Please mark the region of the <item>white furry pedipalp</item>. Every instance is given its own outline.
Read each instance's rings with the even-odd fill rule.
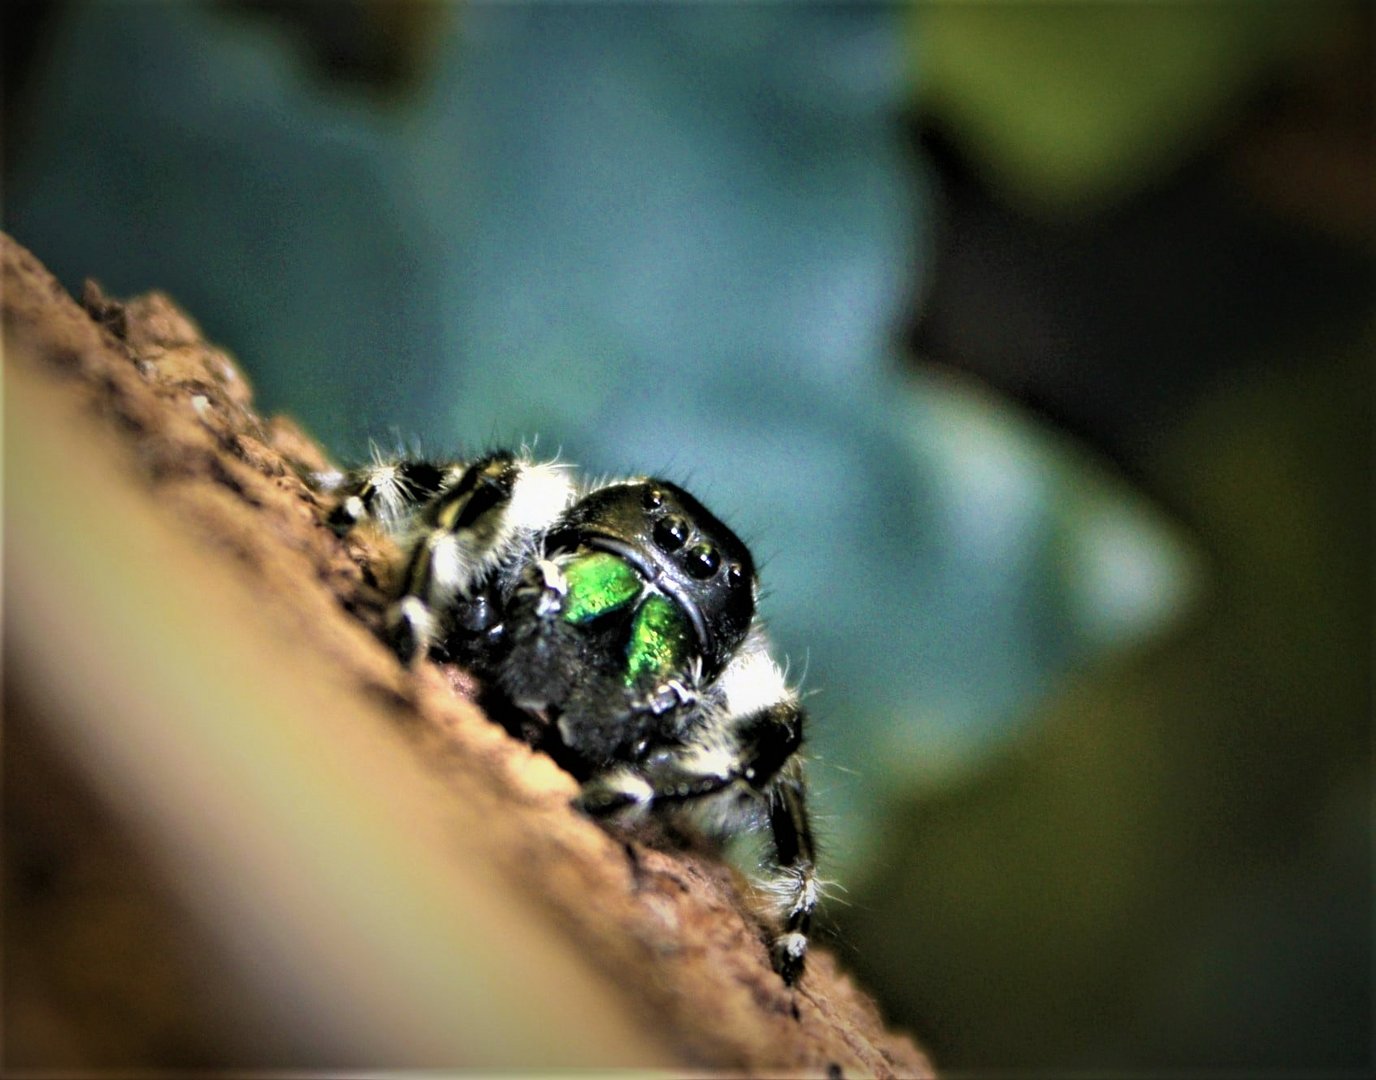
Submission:
[[[737,656],[727,665],[717,680],[716,689],[722,696],[722,707],[731,715],[748,715],[781,703],[796,701],[796,694],[788,687],[784,672],[768,653],[767,642],[753,629]]]

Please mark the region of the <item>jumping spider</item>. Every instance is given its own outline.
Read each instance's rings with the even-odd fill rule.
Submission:
[[[658,478],[579,484],[567,466],[503,450],[468,462],[386,461],[317,479],[336,499],[328,521],[340,533],[369,521],[398,539],[406,553],[386,619],[386,639],[404,663],[427,656],[457,661],[484,682],[489,710],[518,718],[512,728],[549,753],[583,784],[575,806],[596,819],[629,821],[649,814],[672,821],[687,817],[699,833],[720,841],[768,827],[767,892],[777,901],[780,926],[772,941],[772,963],[788,985],[802,974],[818,887],[801,758],[804,712],[769,650],[768,638],[756,612],[757,582],[751,553],[736,535],[687,491]]]

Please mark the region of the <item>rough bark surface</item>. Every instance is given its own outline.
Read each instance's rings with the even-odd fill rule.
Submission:
[[[493,828],[501,872],[536,899],[585,954],[627,992],[629,1011],[655,1026],[687,1067],[826,1075],[931,1075],[930,1064],[907,1037],[886,1031],[874,1005],[839,968],[825,947],[814,950],[801,986],[787,989],[768,964],[762,925],[749,907],[747,883],[713,856],[613,838],[568,807],[577,787],[568,775],[485,719],[470,701],[471,683],[462,672],[427,664],[405,671],[375,640],[389,550],[361,534],[340,540],[322,523],[326,507],[300,478],[300,469],[326,467],[321,451],[288,419],[261,419],[252,408],[250,386],[229,356],[205,342],[197,326],[162,293],[116,302],[90,284],[78,305],[27,250],[3,237],[5,331],[130,449],[130,498],[152,498],[187,531],[226,556],[263,596],[265,605],[330,660],[342,684],[379,706],[378,715],[404,729],[417,756]],[[90,912],[53,902],[51,880],[42,894],[44,936],[9,963],[44,958],[33,949],[55,949]],[[62,1026],[60,994],[40,1012],[8,1016],[11,1039],[15,1022]],[[164,987],[166,1014],[143,1018],[133,1032],[176,1024],[176,994]],[[160,1044],[132,1039],[121,1056],[157,1065]],[[183,1059],[213,1065],[214,1045],[187,1048]]]

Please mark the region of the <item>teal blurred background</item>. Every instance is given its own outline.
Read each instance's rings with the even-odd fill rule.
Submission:
[[[266,410],[291,412],[343,460],[414,439],[434,454],[531,439],[594,472],[663,471],[687,482],[764,557],[765,614],[807,689],[826,870],[843,884],[829,910],[831,943],[948,1069],[1363,1071],[1372,1057],[1371,706],[1372,9],[1363,4],[784,6],[358,4],[22,4],[5,14],[5,227],[75,290],[90,275],[118,295],[163,287],[241,359]]]

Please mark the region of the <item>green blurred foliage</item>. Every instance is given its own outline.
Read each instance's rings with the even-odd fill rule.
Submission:
[[[1003,760],[959,788],[917,796],[894,808],[893,848],[905,856],[854,899],[871,917],[854,925],[860,963],[921,1026],[945,1066],[1361,1068],[1370,1052],[1371,464],[1373,336],[1354,347],[1315,342],[1298,361],[1268,367],[1243,384],[1228,384],[1191,411],[1151,469],[1153,482],[1174,500],[1212,560],[1213,591],[1188,631],[1108,671],[1087,672]]]
[[[989,181],[1015,202],[1034,212],[1091,211],[1164,175],[1211,138],[1268,75],[1311,53],[1353,14],[1352,5],[1310,0],[1260,3],[1244,2],[1179,3],[929,4],[910,7],[910,29],[921,111],[957,132],[968,154],[987,170]]]
[[[1351,1072],[1372,1068],[1372,356],[1376,356],[1371,5],[1323,0],[1314,3],[920,4],[910,12],[921,126],[953,150],[964,218],[951,213],[949,246],[971,252],[941,322],[944,361],[1001,378],[1076,421],[1188,531],[1204,561],[1199,606],[1173,635],[1078,672],[1018,740],[977,772],[928,783],[895,800],[878,872],[852,892],[839,917],[841,939],[893,1015],[927,1040],[940,1066],[953,1070]],[[1007,311],[1031,340],[994,336],[1018,356],[989,359],[980,321]],[[1074,287],[1106,281],[1090,300]]]

